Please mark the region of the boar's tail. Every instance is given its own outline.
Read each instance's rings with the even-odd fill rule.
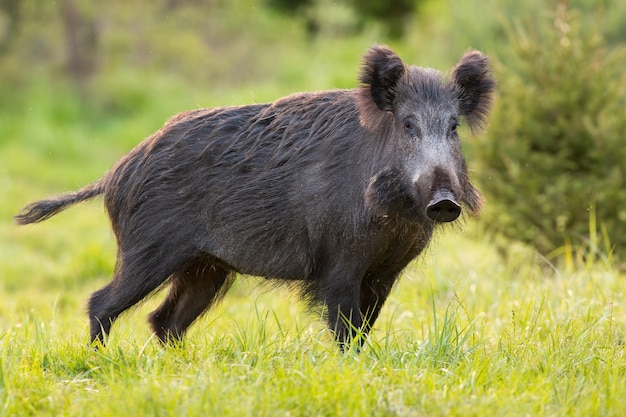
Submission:
[[[34,202],[25,206],[19,214],[15,216],[15,220],[18,224],[22,225],[39,222],[43,221],[53,216],[72,205],[92,198],[104,192],[104,188],[103,181],[97,181],[77,191],[64,194],[55,197]]]

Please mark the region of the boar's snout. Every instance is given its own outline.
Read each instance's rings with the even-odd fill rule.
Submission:
[[[461,207],[450,190],[446,189],[436,190],[431,200],[426,207],[426,215],[432,220],[438,222],[451,222],[457,219],[461,213]]]

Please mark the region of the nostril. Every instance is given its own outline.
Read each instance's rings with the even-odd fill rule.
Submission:
[[[426,208],[426,214],[431,220],[439,222],[450,222],[455,220],[461,215],[461,206],[457,203],[452,194],[449,190],[442,190],[435,192],[433,198]]]
[[[444,200],[432,205],[427,207],[427,214],[430,219],[435,221],[442,222],[450,222],[456,220],[460,216],[461,212],[461,208],[455,203],[449,200]]]

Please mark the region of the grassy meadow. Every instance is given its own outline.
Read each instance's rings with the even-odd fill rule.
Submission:
[[[74,207],[41,224],[17,227],[11,218],[27,202],[77,188],[99,177],[119,158],[176,112],[204,107],[269,101],[295,91],[354,87],[361,53],[374,42],[389,43],[408,62],[447,70],[468,47],[480,47],[489,54],[496,48],[493,38],[472,37],[468,20],[481,13],[469,8],[439,10],[436,2],[427,2],[422,17],[403,39],[387,39],[375,25],[349,37],[326,33],[311,41],[298,27],[298,22],[262,10],[246,38],[228,39],[234,55],[215,71],[215,80],[185,78],[199,70],[171,69],[159,71],[158,61],[150,71],[133,71],[111,59],[100,64],[108,70],[97,76],[82,94],[66,79],[35,70],[24,79],[7,69],[0,95],[0,416],[471,416],[623,416],[626,412],[626,307],[624,274],[598,242],[592,240],[586,252],[563,247],[558,260],[541,256],[525,246],[511,241],[503,252],[502,236],[477,220],[442,229],[423,256],[411,263],[394,289],[363,351],[341,354],[317,313],[308,311],[291,290],[242,275],[220,304],[193,325],[184,344],[162,348],[150,333],[145,319],[163,296],[158,294],[117,320],[106,347],[97,351],[88,347],[88,321],[84,310],[89,294],[107,283],[114,268],[116,246],[100,199]],[[177,40],[187,47],[179,49],[181,68],[193,61],[193,42],[183,43],[190,35],[183,33]],[[232,13],[213,29],[237,34],[242,23]],[[121,48],[122,31],[102,42]],[[469,38],[445,31],[451,27],[464,28]],[[496,12],[490,8],[485,19],[499,20]],[[280,23],[280,33],[266,32]],[[255,40],[266,44],[254,51]]]

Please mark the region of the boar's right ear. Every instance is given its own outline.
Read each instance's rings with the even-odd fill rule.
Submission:
[[[385,111],[393,111],[393,103],[396,91],[396,85],[404,73],[405,67],[401,59],[390,49],[386,46],[378,45],[370,49],[363,59],[363,67],[360,76],[360,80],[364,85],[365,88],[369,88],[372,98],[378,109]]]
[[[471,51],[464,54],[454,69],[452,79],[457,91],[460,105],[461,115],[465,117],[471,130],[475,132],[483,128],[487,121],[487,118],[490,112],[493,99],[493,93],[496,83],[494,78],[492,77],[489,65],[489,59],[479,51]]]

